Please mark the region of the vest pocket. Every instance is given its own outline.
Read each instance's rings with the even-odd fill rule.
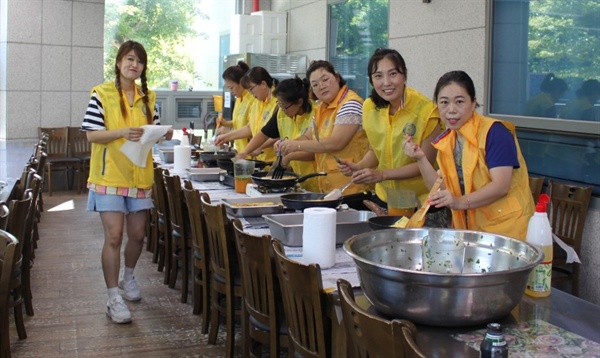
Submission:
[[[521,211],[520,203],[515,197],[510,196],[498,200],[493,203],[481,208],[480,210],[484,217],[487,222],[491,224],[495,224],[506,220],[512,216],[518,215]],[[484,227],[483,223],[478,223],[478,225]]]

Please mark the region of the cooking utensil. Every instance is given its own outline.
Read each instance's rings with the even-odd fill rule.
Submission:
[[[285,168],[281,165],[282,157],[281,151],[277,151],[277,157],[274,163],[271,167],[267,175],[267,177],[269,177],[273,179],[282,179],[285,172]]]
[[[324,199],[327,200],[334,200],[342,196],[343,191],[347,189],[352,183],[352,180],[349,180],[344,186],[340,188],[336,188],[332,190],[327,194],[325,195]]]
[[[293,193],[289,194],[284,194],[280,196],[282,202],[284,206],[290,209],[297,210],[303,210],[307,208],[314,207],[320,207],[337,208],[342,202],[342,198],[340,197],[336,199],[326,200],[325,198],[325,194],[319,193]]]
[[[455,327],[481,324],[497,321],[508,314],[521,300],[529,274],[543,259],[542,251],[527,243],[504,236],[475,231],[430,228],[381,230],[354,236],[345,242],[344,249],[355,261],[362,288],[367,297],[377,310],[392,318],[406,319],[418,324]],[[465,251],[463,272],[458,274],[422,272],[422,238],[440,236],[459,237],[465,244]]]
[[[419,228],[424,226],[425,220],[425,216],[430,206],[430,205],[427,199],[424,204],[412,215],[407,224],[405,228]],[[432,187],[430,191],[429,196],[435,192],[439,191],[441,185],[443,181],[443,177],[441,175],[435,182]]]
[[[372,201],[370,200],[363,200],[363,204],[369,209],[374,212],[377,216],[385,216],[387,215],[384,209]]]
[[[265,187],[278,189],[291,187],[308,179],[314,177],[327,175],[327,172],[319,172],[310,174],[303,176],[299,176],[297,173],[285,171],[282,179],[273,179],[267,176],[268,172],[263,171],[261,172],[257,172],[251,175],[252,180],[254,184]]]
[[[233,161],[230,159],[217,159],[217,164],[219,168],[225,170],[230,173],[234,173],[234,168]],[[269,163],[259,160],[254,160],[250,159],[249,161],[253,161],[255,164],[255,169],[261,170],[265,168]]]
[[[399,220],[403,218],[403,216],[376,216],[369,219],[369,225],[372,230],[394,229],[393,225]]]
[[[216,153],[203,151],[204,152],[200,152],[200,158],[207,166],[211,166],[214,167],[218,166],[217,161],[220,159],[229,159],[233,158],[236,154],[235,152],[231,152],[221,151]]]

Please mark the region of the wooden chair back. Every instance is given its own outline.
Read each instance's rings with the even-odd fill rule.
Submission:
[[[343,279],[338,279],[337,284],[347,340],[353,349],[354,357],[358,358],[381,357],[398,358],[427,357],[418,347],[413,339],[417,329],[413,323],[405,320],[387,320],[367,312],[356,303],[352,287],[349,282]]]
[[[583,232],[586,218],[592,193],[592,187],[585,187],[549,180],[548,193],[550,196],[550,203],[548,211],[553,233],[568,245],[574,248],[575,252],[580,256]],[[558,245],[554,244],[553,272],[556,273],[553,277],[553,283],[568,280],[572,280],[572,292],[575,296],[579,296],[579,264],[566,265],[566,254]]]
[[[169,284],[170,272],[166,268],[170,267],[171,257],[170,245],[171,227],[170,215],[168,206],[166,190],[162,176],[163,176],[161,167],[154,167],[154,184],[153,188],[157,218],[157,228],[158,232],[157,249],[155,253],[156,260],[158,261],[158,271],[164,271],[164,284]]]
[[[0,202],[0,230],[6,230],[7,225],[8,221],[9,211],[8,204],[7,206],[5,202]]]
[[[244,356],[248,356],[252,351],[252,356],[262,356],[262,345],[270,345],[270,357],[279,357],[281,347],[288,347],[287,327],[284,317],[281,292],[276,274],[274,257],[269,235],[257,236],[251,235],[243,231],[243,226],[239,219],[234,219],[233,224],[235,230],[237,250],[239,255],[240,269],[242,275],[243,297],[245,308],[243,321],[245,325],[243,328]]]
[[[326,294],[323,288],[320,266],[316,264],[305,265],[286,257],[283,246],[280,241],[275,239],[271,241],[275,257],[277,272],[281,289],[290,342],[290,356],[295,356],[322,358],[331,357],[331,324],[326,312],[327,302]]]
[[[11,357],[10,342],[9,315],[9,310],[12,293],[12,287],[11,285],[15,270],[18,270],[17,262],[19,261],[18,248],[18,241],[12,234],[0,229],[0,326],[0,356],[9,358]]]
[[[170,174],[168,170],[163,170],[163,177],[170,216],[171,230],[171,243],[170,247],[171,253],[171,266],[167,268],[170,273],[169,283],[169,287],[174,288],[176,283],[179,269],[181,268],[181,277],[182,285],[181,302],[186,304],[188,293],[188,272],[190,268],[188,260],[191,243],[186,228],[187,207],[185,205],[184,198],[182,193],[180,176]]]
[[[537,177],[529,176],[529,184],[531,192],[533,197],[534,203],[537,203],[539,197],[542,192],[544,183],[545,177]]]
[[[202,313],[202,328],[201,332],[204,334],[208,333],[209,313],[209,290],[210,286],[209,283],[208,244],[206,223],[202,207],[201,197],[205,196],[205,201],[209,202],[208,195],[195,190],[191,181],[186,179],[184,182],[183,192],[188,210],[193,251],[191,255],[194,288],[193,291],[193,314],[197,314]]]
[[[218,329],[221,314],[226,320],[226,357],[232,357],[234,348],[234,321],[236,316],[241,317],[241,309],[236,309],[234,303],[242,299],[242,290],[240,280],[240,274],[231,222],[227,219],[225,208],[222,204],[212,205],[208,196],[202,196],[201,201],[207,227],[207,235],[209,246],[209,258],[211,274],[211,321],[208,340],[210,344],[216,343]]]
[[[75,172],[79,180],[80,166],[81,160],[71,155],[71,151],[69,148],[69,127],[62,127],[50,128],[38,127],[38,133],[41,137],[44,132],[48,137],[45,150],[47,155],[46,162],[45,180],[48,184],[48,192],[51,197],[52,195],[52,170],[61,170],[65,171],[65,178],[67,190],[70,188],[70,176],[71,172]],[[78,190],[80,190],[80,186],[78,184]]]
[[[91,143],[88,141],[86,131],[81,131],[80,127],[68,127],[69,146],[70,156],[79,159],[80,163],[79,162],[78,188],[78,193],[80,193],[82,188],[85,186],[89,172],[91,156]]]

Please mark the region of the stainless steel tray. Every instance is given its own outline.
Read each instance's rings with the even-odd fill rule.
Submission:
[[[224,173],[225,171],[218,168],[190,168],[186,169],[187,173],[189,179],[193,181],[203,182],[214,181],[219,181],[219,176],[222,172]]]
[[[303,213],[263,215],[269,226],[272,237],[281,240],[284,245],[289,246],[302,246],[303,222]],[[342,245],[344,241],[353,236],[358,234],[371,231],[369,226],[368,219],[376,215],[370,211],[353,211],[338,211],[336,220],[337,224],[336,229],[336,245]]]
[[[168,148],[162,148],[158,149],[159,155],[160,160],[164,163],[166,164],[173,163],[174,161],[174,148],[170,147]]]
[[[269,214],[277,214],[283,212],[283,206],[279,197],[265,197],[261,198],[257,197],[249,197],[247,198],[225,198],[221,200],[225,206],[228,215],[236,217],[258,217]],[[258,204],[256,205],[250,206],[253,204]]]

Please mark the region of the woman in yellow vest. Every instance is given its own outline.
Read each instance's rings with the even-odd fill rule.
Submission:
[[[424,202],[429,191],[422,177],[416,160],[404,154],[400,147],[406,133],[412,136],[413,143],[419,143],[431,164],[435,162],[436,150],[430,144],[441,132],[439,114],[435,104],[428,98],[414,89],[406,86],[407,70],[404,58],[394,49],[377,49],[370,59],[368,66],[369,81],[373,87],[370,97],[363,104],[363,126],[369,140],[370,150],[358,163],[342,162],[340,168],[346,175],[352,175],[353,182],[375,184],[375,191],[380,205],[385,205],[387,201],[386,189],[402,189],[414,191],[420,202]]]
[[[326,61],[321,60],[312,62],[307,71],[307,75],[313,94],[317,97],[318,102],[314,112],[314,120],[307,132],[293,140],[287,140],[280,143],[281,152],[286,156],[296,152],[306,152],[314,154],[317,171],[327,172],[327,175],[318,177],[319,191],[325,193],[345,185],[349,179],[338,168],[337,159],[356,162],[363,158],[369,147],[367,137],[362,127],[362,98],[346,86],[346,82],[340,74],[336,72],[332,64]],[[350,194],[373,189],[371,184],[351,184],[343,194]]]
[[[434,92],[434,99],[438,105],[440,116],[447,129],[432,144],[438,149],[437,160],[444,182],[442,190],[430,195],[428,199],[433,207],[449,207],[452,211],[453,227],[459,229],[477,230],[525,240],[528,222],[534,211],[534,205],[529,186],[527,167],[520,150],[513,123],[485,117],[475,111],[477,104],[473,81],[464,71],[453,71],[445,74],[439,79]],[[439,175],[425,155],[422,149],[408,137],[403,144],[405,153],[418,161],[421,173],[430,188]]]
[[[259,133],[260,129],[265,125],[274,114],[277,108],[277,103],[276,98],[272,94],[274,87],[277,83],[264,68],[257,66],[249,70],[244,76],[241,81],[244,86],[257,100],[249,107],[249,120],[248,124],[239,129],[233,131],[218,135],[215,140],[215,145],[220,145],[235,139],[251,138]],[[270,162],[275,160],[275,153],[271,145],[264,145],[249,154],[259,160]]]
[[[148,151],[145,168],[132,163],[120,149],[126,141],[138,142],[144,132],[143,125],[159,124],[159,113],[155,106],[156,93],[148,89],[146,74],[147,54],[142,44],[132,41],[127,41],[121,45],[117,53],[114,70],[115,80],[94,87],[91,91],[91,98],[81,127],[92,145],[88,183],[89,193],[87,210],[99,212],[104,229],[104,243],[101,256],[104,277],[108,292],[107,315],[116,323],[126,323],[131,321],[131,314],[118,290],[123,290],[125,299],[132,301],[140,301],[141,295],[137,283],[132,275],[142,250],[145,233],[148,209],[152,208],[151,191],[154,176],[153,171],[152,155]],[[124,251],[124,266],[123,278],[119,281],[121,247],[126,226],[128,239]],[[172,137],[172,129],[166,134],[167,140]],[[136,84],[136,79],[141,79],[141,86]]]
[[[281,81],[272,93],[277,99],[278,108],[277,115],[272,118],[252,139],[244,151],[238,153],[237,158],[244,158],[267,142],[272,146],[279,138],[295,138],[305,133],[310,125],[313,116],[314,104],[309,98],[309,85],[307,80],[303,80],[297,77]],[[291,166],[294,172],[301,176],[316,172],[314,160],[314,154],[305,152],[295,152],[282,158],[282,163],[285,167]],[[318,191],[318,182],[316,178],[310,178],[300,184],[301,187],[309,191]]]
[[[239,61],[237,65],[229,67],[223,72],[222,76],[225,86],[236,98],[232,115],[232,121],[222,120],[221,125],[218,130],[218,134],[222,134],[228,132],[230,129],[237,130],[247,125],[249,121],[250,109],[256,100],[242,85],[240,82],[243,77],[249,70],[249,66],[244,61]],[[242,138],[234,140],[234,146],[238,152],[243,151],[248,142],[248,138]]]

